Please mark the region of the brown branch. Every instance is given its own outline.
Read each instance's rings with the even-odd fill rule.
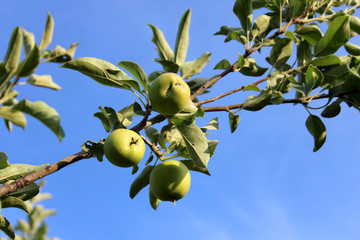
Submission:
[[[4,196],[15,191],[24,187],[42,178],[63,168],[80,160],[91,157],[91,154],[88,153],[84,151],[81,151],[81,152],[74,154],[63,159],[38,171],[21,178],[16,180],[13,182],[9,184],[2,185],[0,188],[0,197]]]
[[[244,105],[242,104],[237,104],[233,105],[224,106],[212,107],[207,107],[201,108],[206,112],[210,112],[225,111],[229,111],[233,109],[238,109],[242,107]],[[305,103],[308,99],[314,100],[328,98],[331,96],[328,94],[321,94],[323,95],[319,95],[311,97],[294,99],[289,99],[285,100],[280,104],[291,103]],[[270,103],[266,105],[274,105],[276,104]]]
[[[196,106],[200,106],[207,103],[212,102],[213,102],[219,99],[227,96],[240,91],[244,89],[248,86],[252,86],[250,85],[256,86],[261,83],[267,81],[271,76],[272,75],[268,75],[268,76],[264,78],[250,84],[246,85],[244,85],[236,89],[234,89],[230,91],[212,98],[195,103]],[[300,66],[299,68],[287,70],[279,74],[290,74],[296,72],[300,72],[301,70],[304,66]]]

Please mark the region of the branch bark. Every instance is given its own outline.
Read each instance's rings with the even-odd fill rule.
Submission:
[[[63,168],[80,160],[91,157],[91,154],[88,153],[84,151],[82,151],[75,154],[69,156],[38,171],[21,178],[16,180],[13,182],[9,184],[2,185],[0,188],[0,197],[4,196],[15,191],[24,187],[38,180]]]

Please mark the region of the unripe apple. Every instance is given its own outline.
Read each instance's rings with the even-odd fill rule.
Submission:
[[[149,97],[151,104],[157,112],[161,113],[162,115],[169,116],[173,115],[183,110],[188,104],[190,100],[190,89],[186,82],[178,75],[174,73],[164,73],[155,79],[152,83],[149,89]]]
[[[113,164],[119,167],[130,167],[138,164],[142,159],[144,155],[145,151],[145,144],[143,140],[140,135],[135,132],[131,130],[125,129],[117,129],[112,131],[106,139],[103,147],[104,153],[107,159]]]
[[[156,166],[152,171],[150,177],[150,187],[153,194],[159,199],[163,201],[170,201],[174,202],[182,198],[186,195],[189,190],[191,181],[190,173],[186,165],[179,161],[172,160],[168,160]]]

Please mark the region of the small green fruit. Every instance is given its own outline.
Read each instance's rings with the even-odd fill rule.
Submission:
[[[103,149],[106,157],[111,163],[117,166],[122,167],[130,167],[138,164],[142,159],[144,155],[145,151],[145,144],[143,140],[140,135],[135,132],[131,130],[125,129],[117,129],[112,132],[109,135],[106,139]]]
[[[173,115],[183,110],[188,104],[190,100],[190,89],[186,82],[178,75],[174,73],[164,73],[155,79],[152,83],[149,89],[149,97],[151,104],[157,112],[161,113],[162,115],[169,116]]]
[[[179,161],[170,160],[162,163],[156,166],[152,171],[150,177],[150,184],[151,192],[159,199],[163,201],[170,201],[174,202],[182,198],[186,195],[189,190],[191,181],[190,173],[186,165]]]

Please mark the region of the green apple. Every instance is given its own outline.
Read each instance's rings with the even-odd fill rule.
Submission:
[[[179,161],[169,160],[157,165],[152,171],[149,179],[151,191],[159,200],[166,201],[170,201],[174,202],[182,198],[186,195],[189,190],[191,181],[190,173],[186,165]]]
[[[130,167],[138,164],[142,159],[144,155],[145,151],[145,144],[143,140],[140,135],[135,132],[131,130],[125,129],[117,129],[112,131],[106,139],[103,147],[104,153],[107,159],[113,164],[120,167]]]
[[[190,100],[190,89],[186,82],[178,75],[174,73],[164,73],[155,79],[152,83],[149,89],[149,97],[151,104],[156,111],[166,116],[170,116],[175,114],[183,110],[188,104]]]

